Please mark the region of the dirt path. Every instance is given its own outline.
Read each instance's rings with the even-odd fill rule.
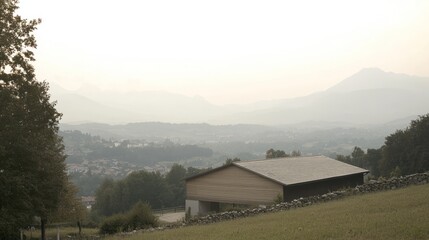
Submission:
[[[173,223],[182,220],[185,216],[185,212],[177,212],[175,213],[167,213],[160,215],[162,214],[156,214],[156,216],[158,216],[160,221],[169,223]]]

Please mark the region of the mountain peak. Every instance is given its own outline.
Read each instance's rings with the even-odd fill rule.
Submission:
[[[360,74],[373,74],[380,73],[384,73],[386,72],[382,70],[379,68],[373,67],[371,68],[364,68],[360,70],[360,71],[355,74],[355,75]]]
[[[327,90],[329,92],[348,92],[364,90],[375,89],[388,89],[415,90],[426,89],[429,85],[429,79],[427,78],[416,77],[403,74],[394,73],[390,72],[386,72],[378,68],[364,68],[358,72],[342,81],[336,85]]]

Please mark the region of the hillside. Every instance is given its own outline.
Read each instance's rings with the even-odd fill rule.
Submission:
[[[235,239],[327,239],[429,239],[429,231],[428,222],[429,210],[427,203],[429,195],[429,184],[425,184],[392,191],[356,196],[336,201],[329,202],[289,211],[263,215],[209,225],[188,227],[164,231],[163,232],[141,233],[129,238],[130,240],[147,239],[185,239],[189,240],[196,239]],[[118,239],[113,236],[107,239]]]
[[[383,144],[385,136],[399,129],[404,129],[415,116],[411,116],[406,118],[384,123],[384,124],[365,126],[355,126],[341,122],[327,122],[311,121],[274,127],[259,125],[244,124],[232,125],[188,124],[179,124],[152,122],[123,124],[112,125],[97,123],[75,124],[60,124],[61,131],[76,130],[106,139],[114,139],[118,140],[129,139],[144,140],[154,142],[162,142],[167,139],[177,143],[186,144],[195,144],[213,149],[215,151],[231,157],[237,157],[241,153],[248,153],[260,155],[270,148],[282,149],[289,152],[298,149],[307,154],[329,155],[334,153],[349,154],[355,145],[365,148],[378,148]],[[256,159],[254,158],[241,158],[245,159]]]

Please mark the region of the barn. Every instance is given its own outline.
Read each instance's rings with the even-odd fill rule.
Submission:
[[[364,175],[370,171],[354,166],[323,156],[313,156],[311,157],[293,157],[251,161],[247,161],[235,162],[186,179],[186,209],[190,212],[192,216],[199,215],[203,215],[208,212],[218,210],[220,203],[244,204],[249,205],[260,205],[271,204],[279,195],[286,201],[302,197],[320,194],[346,187],[352,187],[363,183]]]

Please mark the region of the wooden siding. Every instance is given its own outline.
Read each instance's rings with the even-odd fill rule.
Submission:
[[[187,199],[214,202],[245,204],[263,204],[272,203],[278,194],[283,194],[283,186],[280,184],[245,170],[231,164],[230,166],[196,178],[190,179],[186,182],[187,195]]]

